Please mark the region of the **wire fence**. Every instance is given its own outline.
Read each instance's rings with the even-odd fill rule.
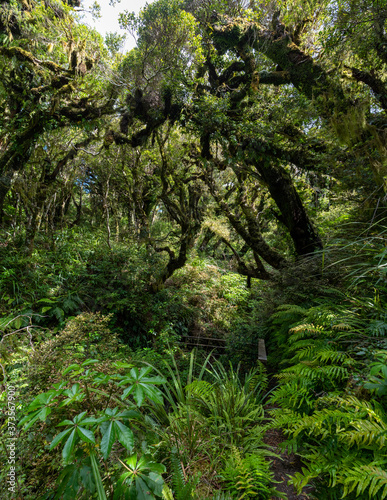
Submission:
[[[191,348],[195,347],[199,347],[205,350],[213,350],[218,351],[220,350],[224,353],[227,348],[227,340],[225,339],[209,337],[197,336],[185,336],[177,343],[182,346],[186,346]],[[266,365],[267,360],[267,356],[265,343],[264,339],[258,339],[258,349],[256,343],[250,342],[246,342],[245,346],[249,345],[257,349],[257,359]]]

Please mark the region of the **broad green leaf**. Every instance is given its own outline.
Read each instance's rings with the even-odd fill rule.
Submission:
[[[57,391],[48,391],[37,396],[30,404],[28,408],[29,410],[33,410],[42,406],[44,406],[50,403],[54,396],[57,395]]]
[[[143,476],[144,481],[145,481],[149,488],[154,494],[158,496],[162,496],[164,481],[160,474],[156,473],[150,472],[148,476]]]
[[[130,394],[134,391],[134,386],[131,386],[124,390],[124,391],[121,397],[122,401],[124,399]]]
[[[99,385],[105,384],[109,383],[113,376],[105,374],[101,374],[94,378],[94,384]]]
[[[160,475],[166,472],[166,468],[163,464],[156,462],[148,462],[148,466],[149,470],[153,472],[153,473],[160,474]]]
[[[58,424],[57,425],[57,426],[72,425],[73,425],[73,421],[67,419],[63,421]]]
[[[134,445],[134,438],[132,430],[117,420],[115,423],[115,429],[117,437],[119,441],[124,447],[130,451],[131,451]]]
[[[77,433],[81,440],[88,443],[91,443],[95,444],[95,440],[94,433],[90,430],[86,429],[82,427],[77,427]]]
[[[71,388],[71,393],[74,394],[78,393],[80,389],[80,385],[79,383],[75,383]]]
[[[94,478],[91,467],[87,466],[89,465],[84,465],[80,471],[80,475],[82,483],[86,490],[92,494],[95,490],[95,483]]]
[[[36,411],[32,413],[32,412],[26,415],[18,422],[18,426],[22,426],[27,422],[36,416],[40,411],[41,410],[38,410]]]
[[[28,415],[21,420],[18,425],[21,426],[28,422],[27,426],[26,424],[24,428],[26,430],[27,430],[33,426],[35,422],[39,419],[39,415],[41,410],[37,410],[37,411],[33,413]]]
[[[65,463],[67,463],[69,460],[72,454],[76,440],[76,429],[74,428],[71,432],[71,433],[69,437],[66,442],[62,451],[62,455]]]
[[[146,394],[151,401],[162,404],[163,402],[163,398],[162,394],[157,388],[149,386],[145,386],[143,389]]]
[[[128,466],[130,468],[134,470],[136,468],[137,462],[137,454],[133,454],[125,460],[125,462]]]
[[[136,479],[136,484],[137,500],[145,500],[154,499],[154,495],[149,491],[149,487],[146,483],[141,477],[137,476]]]
[[[137,469],[142,470],[148,469],[149,467],[149,463],[153,462],[152,461],[151,457],[149,455],[143,454],[138,461],[137,465]]]
[[[138,419],[142,418],[142,414],[135,410],[126,410],[117,415],[119,416],[121,420]]]
[[[133,365],[128,363],[125,363],[118,361],[114,363],[113,362],[113,367],[118,368],[116,369],[127,368],[129,369],[133,367]]]
[[[113,421],[109,422],[108,422],[101,441],[101,452],[104,458],[107,459],[110,454],[113,445],[116,439],[115,427]]]
[[[62,382],[54,384],[53,385],[53,386],[56,390],[61,392],[60,390],[64,387],[66,386],[67,382],[63,381]]]
[[[99,423],[102,421],[101,418],[97,419],[94,417],[89,417],[82,420],[82,425],[87,425]]]
[[[78,424],[82,421],[83,417],[87,414],[87,411],[83,411],[85,412],[82,412],[74,417],[74,423]]]
[[[115,409],[109,408],[108,407],[105,411],[105,414],[109,416],[113,416],[117,415],[117,414],[119,410],[118,408],[113,408]]]
[[[145,395],[143,387],[141,385],[137,385],[135,389],[134,398],[139,408],[142,405]]]
[[[52,410],[50,407],[44,407],[40,412],[38,416],[41,421],[45,421],[47,417],[47,416],[51,414]]]
[[[88,359],[82,363],[81,366],[84,367],[86,366],[95,364],[101,362],[97,359]]]
[[[141,384],[145,384],[158,385],[166,383],[166,379],[162,377],[158,376],[157,377],[153,377],[145,378],[142,377],[140,378]]]
[[[50,445],[50,447],[49,449],[51,450],[59,444],[72,430],[71,428],[63,431],[54,438]]]
[[[80,368],[80,365],[78,364],[71,364],[73,365],[69,365],[63,372],[63,375],[65,375],[72,371],[73,371]]]

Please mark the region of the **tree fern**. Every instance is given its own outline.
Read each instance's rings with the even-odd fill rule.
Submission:
[[[343,457],[339,454],[335,453],[325,454],[320,453],[317,448],[302,456],[306,463],[301,469],[301,472],[296,472],[289,482],[297,489],[299,494],[306,485],[317,485],[316,480],[326,479],[324,484],[329,487],[329,494],[322,496],[318,489],[315,496],[320,499],[323,498],[340,498],[343,490],[342,473],[343,470],[348,470],[357,458],[356,453],[348,453]],[[341,492],[337,497],[336,491]]]
[[[286,437],[284,446],[300,455],[304,464],[301,472],[297,472],[291,480],[300,493],[307,484],[314,484],[316,498],[330,500],[342,498],[375,498],[379,500],[387,498],[387,462],[385,453],[387,442],[387,415],[385,407],[387,391],[387,368],[385,344],[383,338],[387,336],[387,315],[376,292],[373,299],[352,297],[341,304],[324,303],[304,310],[295,306],[282,306],[272,317],[274,336],[283,356],[281,362],[284,368],[277,376],[279,385],[271,396],[271,403],[281,406],[271,411],[274,421],[273,425],[282,429]],[[371,389],[381,403],[360,399],[367,395],[365,389]],[[284,327],[289,327],[288,336],[284,335]]]
[[[290,329],[289,332],[291,335],[289,339],[292,343],[300,338],[304,338],[305,336],[316,335],[320,335],[324,330],[323,326],[317,326],[311,323],[304,323],[296,326]]]
[[[299,319],[299,318],[307,315],[309,310],[302,307],[298,305],[292,304],[285,304],[278,306],[277,311],[271,317],[274,323],[282,323],[285,318]]]
[[[387,335],[387,317],[382,318],[384,319],[378,319],[371,321],[369,325],[366,330],[369,335],[373,337],[386,337]]]

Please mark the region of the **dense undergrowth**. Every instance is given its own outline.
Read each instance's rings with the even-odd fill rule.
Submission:
[[[279,383],[270,400],[278,408],[271,412],[275,426],[282,428],[286,436],[285,446],[302,457],[304,467],[290,480],[300,492],[306,484],[314,485],[316,499],[358,498],[387,498],[386,440],[387,411],[386,402],[386,344],[387,323],[386,300],[386,234],[384,226],[371,227],[353,242],[347,240],[345,245],[332,249],[329,266],[331,270],[340,266],[343,270],[341,287],[323,290],[306,301],[281,305],[271,317],[272,331],[272,352],[278,353],[270,359],[280,370],[276,377]]]
[[[270,466],[271,449],[262,441],[268,427],[280,427],[286,436],[285,447],[302,457],[303,469],[289,480],[300,492],[305,485],[313,485],[315,499],[387,498],[387,402],[386,233],[382,223],[368,225],[364,234],[326,248],[323,258],[308,262],[296,262],[293,268],[278,275],[278,282],[264,287],[254,281],[249,290],[243,277],[230,272],[223,263],[193,254],[188,264],[167,281],[165,288],[156,293],[146,287],[159,262],[151,260],[144,248],[119,244],[108,250],[98,237],[79,231],[68,232],[49,245],[36,246],[33,256],[26,259],[15,243],[0,247],[3,270],[0,281],[2,339],[0,344],[3,386],[13,387],[18,425],[16,434],[15,493],[22,498],[173,498],[177,499],[278,498]],[[224,338],[226,348],[215,353],[191,352],[185,343],[190,337]],[[1,402],[3,412],[1,454],[6,463],[9,452],[6,427],[7,391],[3,391]],[[268,371],[256,361],[258,338],[265,338],[269,352]],[[9,463],[2,473],[2,497],[8,498],[6,475],[11,469]],[[275,389],[268,394],[269,376],[277,378]],[[316,274],[306,277],[305,266],[316,266]],[[272,411],[264,412],[267,402]]]

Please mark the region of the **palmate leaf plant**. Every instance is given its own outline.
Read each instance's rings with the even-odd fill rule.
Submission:
[[[122,463],[126,471],[120,477],[115,487],[114,500],[124,498],[130,500],[148,500],[158,498],[162,498],[164,482],[162,476],[166,469],[164,465],[153,461],[151,457],[144,455],[138,458],[137,454],[133,454]]]
[[[50,452],[59,446],[62,450],[62,459],[64,467],[59,478],[58,486],[54,494],[56,498],[81,498],[85,495],[96,495],[99,500],[111,498],[115,489],[114,485],[117,471],[123,467],[128,470],[121,476],[119,492],[114,498],[161,498],[163,483],[162,474],[165,470],[164,466],[155,463],[149,457],[133,455],[135,444],[134,431],[146,424],[141,409],[145,401],[153,398],[154,402],[162,403],[161,391],[156,386],[166,382],[161,376],[150,376],[151,367],[136,368],[129,364],[116,363],[115,367],[118,373],[110,375],[100,373],[93,369],[99,360],[89,359],[82,363],[69,365],[63,372],[64,379],[48,391],[40,394],[30,403],[25,416],[18,424],[26,431],[31,431],[38,422],[50,422],[55,425],[56,434],[49,445]],[[127,459],[122,462],[117,453],[120,445]],[[101,465],[110,472],[101,474]],[[134,496],[133,487],[139,496]],[[136,474],[141,468],[141,476]]]

